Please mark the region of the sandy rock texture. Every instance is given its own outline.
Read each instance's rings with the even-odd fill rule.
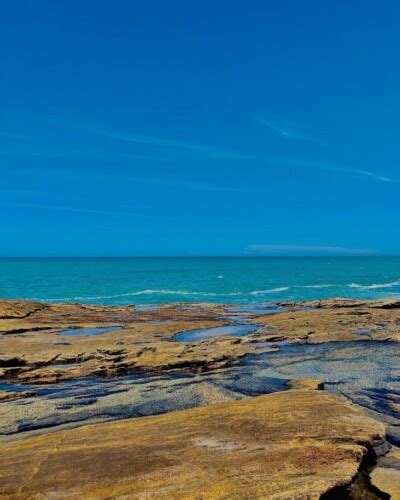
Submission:
[[[389,494],[392,500],[400,500],[400,448],[395,447],[391,449],[385,456],[378,460],[378,464],[371,474],[371,484],[379,489],[379,490]]]
[[[260,343],[271,343],[283,341],[302,343],[317,343],[335,341],[355,341],[359,340],[398,341],[400,337],[400,301],[356,301],[341,299],[332,299],[318,302],[280,304],[282,312],[265,315],[247,314],[246,320],[261,325],[257,330],[242,337],[223,336],[210,338],[197,342],[174,342],[174,334],[184,331],[221,326],[235,320],[235,314],[228,312],[228,306],[213,304],[172,304],[160,306],[153,310],[137,310],[133,307],[118,307],[75,304],[47,304],[23,301],[0,301],[0,379],[17,381],[22,383],[49,384],[91,375],[102,376],[112,376],[137,371],[165,372],[173,370],[204,371],[222,368],[233,364],[249,353],[255,351]],[[59,332],[65,329],[94,328],[119,327],[115,330],[97,335],[60,336]]]
[[[0,492],[4,498],[110,498],[118,496],[137,498],[316,498],[327,492],[335,493],[335,488],[344,488],[352,482],[365,455],[383,442],[385,430],[382,424],[364,415],[362,411],[340,399],[323,391],[293,390],[238,401],[218,404],[151,417],[88,426],[26,439],[2,446],[0,458]]]
[[[324,388],[324,382],[320,380],[311,378],[305,378],[301,379],[297,379],[288,381],[287,386],[290,389],[298,389],[319,390],[323,390]]]
[[[314,343],[337,341],[352,341],[363,340],[386,341],[400,341],[400,301],[364,301],[344,299],[330,299],[323,301],[287,303],[279,304],[286,309],[279,314],[259,315],[251,320],[264,326],[253,335],[259,341],[270,341],[275,342],[284,341]]]
[[[76,304],[44,304],[20,301],[0,301],[0,379],[13,380],[23,383],[49,384],[90,375],[111,376],[141,370],[155,371],[188,369],[196,372],[225,366],[244,356],[250,350],[236,339],[219,337],[196,344],[173,342],[173,334],[187,330],[219,326],[227,322],[220,319],[221,306],[196,305],[195,307],[166,305],[153,311],[137,311],[132,307],[113,307]],[[66,329],[95,328],[100,327],[120,327],[112,332],[93,335],[60,336],[59,332]]]

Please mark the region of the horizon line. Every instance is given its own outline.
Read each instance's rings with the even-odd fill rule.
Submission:
[[[400,258],[400,254],[383,254],[367,255],[363,254],[357,255],[329,254],[314,255],[316,254],[290,255],[284,254],[280,255],[275,255],[30,255],[14,256],[10,255],[0,256],[0,259],[161,259],[174,259],[217,258],[235,258],[254,259],[277,258],[359,258]]]

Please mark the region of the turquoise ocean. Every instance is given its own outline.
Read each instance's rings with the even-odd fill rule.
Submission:
[[[220,257],[214,258],[8,258],[0,259],[0,299],[29,299],[53,302],[79,302],[95,304],[153,304],[170,302],[265,303],[287,300],[303,300],[333,297],[349,297],[367,299],[400,297],[400,257],[283,257],[243,258]]]

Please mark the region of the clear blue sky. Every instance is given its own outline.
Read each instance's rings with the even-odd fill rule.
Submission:
[[[396,1],[230,1],[67,1],[4,1],[0,21],[1,64],[0,73],[0,255],[145,255],[382,254],[400,254],[400,3]]]

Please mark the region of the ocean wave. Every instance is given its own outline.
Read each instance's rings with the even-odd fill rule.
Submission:
[[[244,299],[247,297],[253,297],[271,294],[277,294],[281,292],[285,292],[291,289],[319,289],[339,287],[346,287],[356,289],[360,291],[389,288],[393,287],[400,286],[400,280],[388,283],[364,285],[356,283],[352,283],[345,285],[341,285],[329,283],[304,285],[285,286],[249,291],[221,292],[215,292],[197,291],[182,289],[183,290],[163,289],[147,289],[116,294],[89,296],[75,296],[55,298],[30,298],[30,300],[43,300],[46,302],[76,302],[97,301],[121,299],[125,298],[141,296],[162,296],[203,298],[206,299],[218,298],[239,297]]]
[[[115,299],[134,296],[149,295],[168,295],[183,296],[206,297],[220,297],[241,296],[241,297],[262,295],[267,294],[287,291],[290,287],[278,287],[276,288],[261,290],[257,290],[246,292],[242,291],[236,292],[227,292],[223,293],[183,290],[157,289],[148,289],[125,293],[109,295],[85,296],[77,296],[54,298],[35,298],[30,300],[43,300],[47,302],[60,302],[65,301],[69,302],[74,301],[87,301],[109,299]]]
[[[400,286],[400,281],[396,281],[392,282],[379,284],[363,285],[362,285],[355,283],[351,283],[347,285],[350,288],[355,288],[361,290],[367,290],[376,289],[389,288],[397,286]]]
[[[327,284],[317,284],[315,285],[301,285],[298,287],[305,288],[317,288],[315,289],[324,288],[328,288],[340,286],[341,285]]]
[[[241,292],[222,293],[204,292],[189,291],[185,290],[151,289],[147,289],[134,292],[130,292],[121,294],[106,295],[96,296],[78,296],[58,298],[48,298],[44,299],[36,298],[30,300],[44,300],[48,302],[68,301],[91,300],[111,299],[118,298],[133,296],[148,295],[176,295],[203,296],[235,296],[246,295],[245,293]]]
[[[259,295],[272,293],[281,292],[289,290],[290,287],[279,287],[277,288],[270,289],[264,290],[258,290],[250,292],[249,295]]]

